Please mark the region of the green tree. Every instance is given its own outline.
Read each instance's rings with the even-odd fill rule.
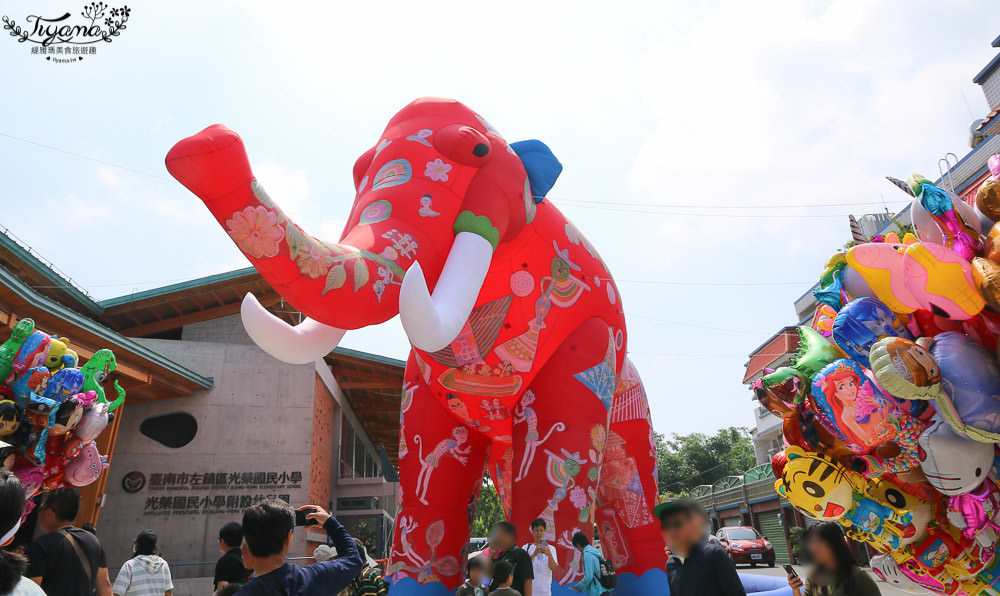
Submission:
[[[492,482],[487,479],[482,486],[471,528],[471,537],[486,537],[491,529],[496,523],[505,519],[503,511],[497,491]]]
[[[673,434],[669,439],[657,432],[656,438],[659,490],[660,494],[683,494],[698,485],[714,483],[727,476],[739,475],[755,465],[755,458],[749,429],[741,427],[729,427],[718,430],[713,436],[700,433],[684,435]]]

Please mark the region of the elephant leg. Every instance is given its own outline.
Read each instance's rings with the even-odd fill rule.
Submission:
[[[401,411],[399,479],[400,489],[399,506],[388,573],[397,584],[406,577],[420,582],[441,581],[450,591],[462,583],[471,520],[481,485],[490,443],[486,437],[469,429],[441,404],[421,378],[411,354],[404,376],[404,394]],[[393,592],[401,595],[407,591],[402,585]]]
[[[573,332],[543,366],[518,404],[518,422],[514,425],[513,440],[515,454],[512,469],[521,479],[513,483],[512,521],[516,524],[522,545],[530,541],[530,523],[538,517],[546,521],[548,543],[556,547],[558,564],[552,578],[561,585],[582,578],[579,552],[572,548],[571,540],[575,531],[583,531],[593,537],[593,503],[596,496],[600,457],[606,437],[607,408],[591,388],[574,376],[600,365],[607,355],[608,325],[599,319],[590,319]]]
[[[638,576],[651,569],[663,569],[666,561],[659,522],[651,513],[658,500],[657,464],[654,438],[646,395],[638,374],[630,361],[626,360],[610,410],[608,439],[605,446],[598,492],[596,520],[605,557],[612,562],[619,573],[633,573]]]

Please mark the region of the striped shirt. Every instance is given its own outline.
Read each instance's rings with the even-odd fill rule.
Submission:
[[[112,589],[114,596],[163,596],[166,591],[173,589],[170,571],[166,561],[156,555],[140,555],[126,561],[119,572]]]

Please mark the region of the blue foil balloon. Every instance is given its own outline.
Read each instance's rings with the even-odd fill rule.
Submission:
[[[881,338],[887,336],[895,336],[913,339],[911,334],[897,319],[894,313],[881,302],[873,298],[864,297],[853,300],[839,311],[834,321],[832,329],[832,337],[837,345],[851,358],[866,367],[870,367],[869,352],[872,345]]]
[[[936,408],[958,432],[963,433],[975,440],[990,443],[1000,441],[1000,384],[1000,368],[994,356],[959,332],[945,332],[935,337],[931,352],[940,367],[944,394],[936,400]]]

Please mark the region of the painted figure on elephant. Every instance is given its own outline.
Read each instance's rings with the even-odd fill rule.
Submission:
[[[658,525],[649,513],[657,494],[649,408],[638,374],[626,358],[627,332],[620,294],[604,262],[580,231],[545,197],[563,168],[541,141],[506,142],[481,116],[457,101],[427,98],[414,101],[393,117],[376,143],[357,160],[353,172],[356,197],[340,242],[324,242],[309,235],[282,211],[253,176],[241,138],[219,124],[175,144],[165,159],[169,172],[203,201],[236,244],[279,295],[308,318],[293,328],[267,311],[251,294],[244,299],[242,314],[247,332],[262,349],[285,362],[308,363],[321,358],[337,345],[346,331],[380,323],[398,314],[413,347],[406,365],[400,439],[401,509],[389,567],[396,595],[418,590],[421,583],[438,581],[453,590],[463,579],[455,558],[465,552],[469,533],[468,507],[479,491],[485,469],[497,485],[506,515],[526,533],[532,519],[544,517],[561,565],[554,578],[572,578],[573,548],[554,538],[596,522],[619,548],[620,573],[662,572],[665,561]]]

